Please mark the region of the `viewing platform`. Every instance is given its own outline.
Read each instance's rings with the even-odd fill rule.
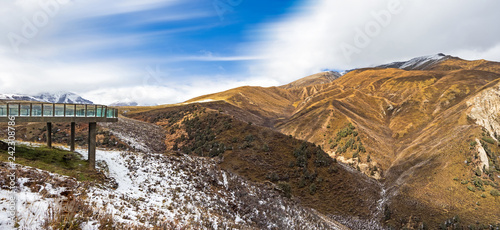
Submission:
[[[17,122],[114,122],[118,121],[118,110],[113,108],[109,108],[103,105],[81,104],[69,104],[39,103],[21,102],[23,103],[15,102],[8,102],[4,104],[0,104],[0,122],[9,122],[8,116],[15,116]]]
[[[0,122],[9,122],[13,116],[15,123],[24,122],[47,122],[47,146],[52,148],[52,123],[71,123],[70,146],[71,151],[75,151],[75,127],[76,123],[89,123],[88,148],[88,153],[89,167],[95,170],[96,136],[96,122],[118,122],[118,110],[114,108],[110,108],[104,105],[84,104],[65,104],[34,102],[16,102],[0,102]]]

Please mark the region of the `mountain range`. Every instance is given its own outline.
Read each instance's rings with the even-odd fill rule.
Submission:
[[[121,120],[115,124],[100,126],[98,146],[128,150],[148,149],[148,146],[160,146],[157,151],[181,162],[187,156],[217,164],[215,171],[237,175],[262,189],[267,188],[280,194],[280,198],[314,211],[317,223],[334,223],[332,229],[430,229],[493,229],[500,224],[500,149],[499,145],[500,121],[500,63],[486,60],[469,61],[443,54],[437,54],[373,67],[355,69],[340,73],[327,70],[278,87],[240,87],[194,98],[179,104],[153,106],[124,106],[120,108]],[[228,200],[229,213],[237,213],[251,223],[262,223],[249,217],[264,211],[260,204],[243,198],[236,204]],[[23,138],[27,141],[44,140],[47,130],[29,124],[19,129],[29,131]],[[55,124],[54,143],[67,143],[68,126]],[[253,195],[225,185],[224,189],[242,198]],[[88,131],[82,125],[77,131],[77,137],[83,137]],[[192,172],[197,172],[194,166],[182,166]],[[127,175],[115,175],[120,182]],[[86,138],[79,138],[79,142],[84,146]],[[148,156],[153,161],[162,157]],[[218,184],[212,180],[205,184]],[[219,190],[214,187],[214,195]],[[131,170],[138,169],[131,165]]]
[[[302,198],[308,205],[332,216],[352,215],[369,219],[379,218],[381,225],[402,228],[406,226],[439,226],[442,222],[451,227],[457,217],[463,226],[479,223],[496,223],[500,218],[500,201],[497,196],[500,180],[500,149],[498,145],[500,96],[500,63],[483,60],[469,61],[443,54],[437,54],[378,66],[351,70],[343,75],[333,72],[325,72],[309,76],[286,85],[275,87],[242,87],[194,98],[181,105],[157,106],[140,108],[126,107],[127,116],[161,125],[172,132],[166,138],[166,143],[185,152],[203,152],[204,147],[194,147],[191,138],[180,138],[192,129],[181,122],[191,116],[181,111],[178,119],[172,119],[167,116],[194,104],[207,109],[215,110],[234,119],[278,132],[297,139],[313,143],[332,158],[371,178],[372,182],[354,176],[361,187],[371,190],[362,196],[355,188],[342,187],[352,195],[348,196],[339,194],[332,188],[322,192],[320,197],[308,197],[301,186],[292,184],[292,194]],[[238,153],[234,148],[224,154],[227,169],[257,181],[266,181],[265,177],[241,169],[257,167],[255,162],[236,160],[240,158],[252,158],[252,153]],[[334,195],[341,200],[365,199],[367,203],[348,205],[328,202],[326,197]],[[292,181],[289,176],[278,173],[278,181]],[[285,171],[286,166],[275,166],[277,172]],[[225,146],[231,145],[231,140],[221,139]],[[228,135],[238,137],[238,132],[224,132]],[[287,159],[282,153],[272,152],[277,156]],[[313,202],[314,199],[324,199],[322,203]],[[328,204],[332,209],[324,208],[322,204]]]
[[[62,92],[51,93],[45,92],[47,93],[42,93],[37,95],[29,96],[31,95],[15,94],[0,94],[0,100],[12,100],[31,101],[35,101],[53,103],[59,103],[82,104],[93,104],[93,102],[89,100],[85,99],[78,95],[74,93],[60,91]]]

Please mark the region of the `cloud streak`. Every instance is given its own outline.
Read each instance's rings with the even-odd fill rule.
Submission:
[[[376,65],[440,52],[468,59],[479,59],[500,60],[500,31],[498,27],[500,2],[492,0],[473,2],[462,0],[411,1],[407,0],[391,0],[375,1],[305,0],[280,17],[244,27],[241,31],[233,32],[247,34],[246,38],[237,43],[232,36],[224,37],[217,34],[238,21],[227,21],[221,22],[211,3],[197,0],[146,0],[142,1],[130,0],[115,1],[111,0],[15,0],[0,2],[0,93],[22,93],[31,94],[47,91],[68,90],[82,95],[98,103],[106,104],[125,99],[145,104],[177,103],[201,95],[245,85],[271,86],[284,84],[326,69],[346,69]],[[9,33],[15,33],[28,41],[20,43],[17,51],[13,48]],[[390,19],[380,21],[393,3],[398,3],[400,10],[390,14]],[[346,57],[341,44],[349,44],[357,50]],[[31,27],[31,23],[38,31],[27,38],[22,34]],[[362,45],[360,31],[369,39]],[[152,78],[147,66],[156,66],[151,69],[156,76]],[[42,13],[46,13],[47,21],[43,21]],[[237,9],[243,9],[246,4],[241,4]],[[157,71],[156,65],[165,72]],[[212,35],[205,41],[206,35]]]
[[[268,58],[253,66],[254,73],[275,78],[283,83],[326,69],[347,69],[368,66],[442,52],[451,55],[458,55],[464,58],[488,58],[492,60],[500,60],[500,55],[498,51],[500,31],[497,26],[500,16],[496,11],[500,6],[500,2],[491,0],[478,2],[442,0],[434,1],[410,1],[406,0],[396,1],[363,1],[359,0],[347,1],[316,0],[307,2],[281,21],[267,24],[260,29],[251,32],[260,34],[259,41],[252,45],[249,52],[257,56],[267,56]],[[378,22],[376,17],[380,12],[389,10],[389,5],[395,2],[400,5],[400,13],[392,14],[388,24],[381,27],[377,34],[369,37],[369,43],[347,58],[342,49],[342,44],[354,44],[359,31],[365,32],[370,23]]]

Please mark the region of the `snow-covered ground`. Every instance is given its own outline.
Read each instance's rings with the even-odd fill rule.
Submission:
[[[17,192],[18,223],[20,229],[46,229],[49,222],[57,222],[57,218],[60,213],[76,213],[68,208],[80,210],[77,215],[80,228],[88,230],[98,229],[102,225],[110,225],[115,229],[134,227],[141,229],[147,229],[154,226],[169,229],[179,229],[183,227],[190,229],[343,229],[334,221],[311,209],[302,207],[296,200],[282,197],[274,186],[254,183],[234,174],[221,170],[217,162],[213,159],[183,155],[166,155],[163,140],[165,134],[163,129],[152,124],[124,118],[120,118],[118,123],[104,126],[129,145],[135,147],[135,151],[113,151],[99,148],[96,153],[96,164],[99,171],[105,174],[107,178],[103,184],[77,181],[73,178],[59,175],[33,168],[17,165]],[[0,162],[4,167],[0,167],[0,229],[6,229],[4,219],[9,193],[6,189],[6,178],[9,172],[7,164]],[[86,159],[88,155],[86,149],[75,150]]]
[[[192,229],[269,229],[273,228],[284,229],[336,229],[335,224],[320,214],[299,205],[293,201],[282,197],[274,189],[249,182],[238,176],[220,170],[214,160],[188,156],[171,156],[133,152],[97,150],[96,158],[99,169],[115,180],[118,186],[95,184],[91,185],[76,181],[70,178],[28,167],[17,166],[20,171],[18,179],[19,189],[17,193],[18,222],[21,229],[41,229],[46,219],[50,218],[60,206],[59,204],[68,200],[62,193],[69,190],[92,208],[93,214],[88,217],[80,227],[84,229],[99,229],[99,217],[110,215],[115,226],[136,226],[142,228],[157,226],[170,226],[176,228],[186,226]],[[9,194],[7,190],[0,190],[0,204],[5,205]],[[87,154],[85,149],[76,150],[85,158]],[[0,221],[0,228],[4,230],[5,222]],[[44,176],[52,179],[43,181]],[[71,183],[64,183],[67,179]]]

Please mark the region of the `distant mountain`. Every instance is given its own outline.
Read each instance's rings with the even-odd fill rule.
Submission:
[[[128,101],[120,102],[122,101],[119,101],[109,104],[109,106],[136,106],[139,104],[136,102],[130,101],[126,102]]]
[[[32,96],[17,94],[0,94],[0,100],[13,100],[30,101],[39,101],[41,100]]]
[[[394,62],[387,64],[376,66],[378,68],[397,68],[407,70],[426,70],[435,65],[439,63],[452,57],[453,56],[446,55],[441,53],[437,53],[439,54],[426,56],[418,57],[414,58],[408,61]]]
[[[89,100],[85,99],[78,95],[70,92],[58,92],[54,93],[43,93],[33,97],[40,99],[38,100],[48,102],[55,103],[60,103],[81,104],[93,104],[93,102]]]
[[[55,93],[44,93],[34,96],[18,94],[0,94],[0,100],[10,100],[31,101],[35,101],[53,103],[58,103],[81,104],[93,104],[93,102],[89,100],[85,99],[78,95],[70,92],[59,92]]]
[[[310,191],[301,191],[308,186],[305,181],[310,177],[315,160],[313,155],[300,158],[299,151],[284,150],[268,140],[252,144],[261,147],[245,154],[242,149],[249,148],[252,137],[273,137],[266,131],[261,131],[258,135],[240,136],[243,131],[263,126],[291,137],[313,143],[338,161],[349,165],[352,172],[364,173],[382,186],[381,199],[369,205],[344,205],[328,201],[337,190],[324,186],[326,193],[317,197],[321,202],[307,204],[326,215],[346,216],[345,210],[363,214],[361,207],[377,206],[377,210],[367,219],[380,220],[383,225],[400,226],[399,220],[405,220],[408,224],[414,217],[434,230],[454,216],[460,216],[461,224],[494,223],[498,225],[500,201],[497,197],[500,184],[500,149],[498,145],[500,129],[500,82],[500,62],[481,60],[470,61],[442,54],[437,54],[373,67],[354,69],[333,80],[323,73],[306,77],[284,86],[276,87],[241,87],[195,98],[187,101],[204,103],[181,105],[191,112],[195,106],[200,106],[241,121],[246,125],[221,125],[217,130],[229,130],[240,127],[227,133],[215,135],[217,139],[212,142],[193,144],[195,138],[178,138],[194,127],[204,127],[201,123],[203,117],[197,112],[196,122],[182,122],[181,114],[192,120],[185,112],[172,111],[176,106],[166,106],[136,109],[126,115],[164,125],[173,133],[167,147],[206,154],[212,149],[197,146],[231,146],[232,151],[224,155],[223,166],[236,165],[234,171],[253,179],[258,175],[266,179],[273,178],[258,170],[265,168],[271,162],[280,162],[282,167],[268,167],[277,174],[275,181],[287,180],[291,187],[292,192],[303,199]],[[263,160],[267,147],[287,153],[279,156],[284,160]],[[280,173],[299,164],[303,173]],[[333,176],[321,175],[319,169],[316,176],[329,181],[337,180]],[[354,192],[340,185],[347,194],[364,193],[362,189]],[[366,182],[362,188],[378,189]],[[260,164],[260,168],[251,170],[251,164]],[[207,123],[212,125],[215,118],[207,117]],[[296,177],[305,178],[297,184],[293,181]],[[322,209],[323,205],[342,211]],[[301,159],[310,159],[309,163],[301,164]],[[360,178],[353,174],[344,174],[356,179]],[[294,155],[297,159],[286,159]],[[281,141],[293,143],[290,139]],[[335,219],[341,221],[343,216]]]

